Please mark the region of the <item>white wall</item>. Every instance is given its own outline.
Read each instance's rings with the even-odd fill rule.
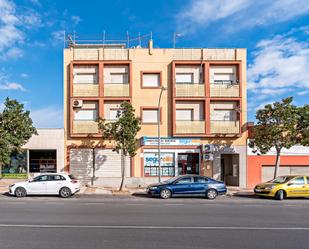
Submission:
[[[64,167],[64,129],[37,129],[38,135],[33,135],[30,139],[23,147],[24,149],[31,150],[39,150],[43,149],[50,150],[50,149],[57,150],[57,171],[62,171]]]

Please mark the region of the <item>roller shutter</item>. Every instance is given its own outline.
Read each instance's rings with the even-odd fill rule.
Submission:
[[[309,175],[309,165],[299,166],[295,165],[293,166],[280,166],[278,176],[283,175]],[[274,172],[275,168],[274,166],[264,166],[263,164],[262,169],[262,182],[265,182],[270,180],[273,179]]]

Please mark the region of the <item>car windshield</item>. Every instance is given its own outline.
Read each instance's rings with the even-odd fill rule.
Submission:
[[[278,183],[280,184],[285,183],[293,178],[292,176],[282,176],[278,177],[268,182],[273,183]]]
[[[168,184],[173,182],[179,178],[179,176],[176,176],[167,180],[163,181],[163,183],[167,183]]]

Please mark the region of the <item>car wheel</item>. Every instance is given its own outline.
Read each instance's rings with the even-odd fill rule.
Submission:
[[[160,191],[160,196],[162,199],[166,199],[170,198],[172,194],[170,190],[166,189],[164,189]]]
[[[218,194],[216,190],[214,189],[209,189],[206,193],[206,198],[209,199],[215,199],[216,198]]]
[[[285,197],[285,192],[282,190],[278,190],[276,193],[275,198],[278,200],[283,200]]]
[[[25,197],[27,194],[26,189],[22,187],[17,187],[19,188],[16,188],[15,192],[15,196],[21,198],[21,197]]]
[[[71,196],[72,195],[71,191],[68,187],[64,187],[60,189],[59,195],[63,198],[67,198]]]

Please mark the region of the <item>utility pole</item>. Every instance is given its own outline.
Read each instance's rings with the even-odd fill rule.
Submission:
[[[159,170],[158,175],[158,179],[160,183],[161,181],[161,145],[160,126],[160,122],[161,122],[160,118],[161,114],[160,107],[161,99],[163,91],[167,90],[166,88],[162,86],[161,89],[158,102],[158,114],[157,121],[158,137],[158,168]]]

